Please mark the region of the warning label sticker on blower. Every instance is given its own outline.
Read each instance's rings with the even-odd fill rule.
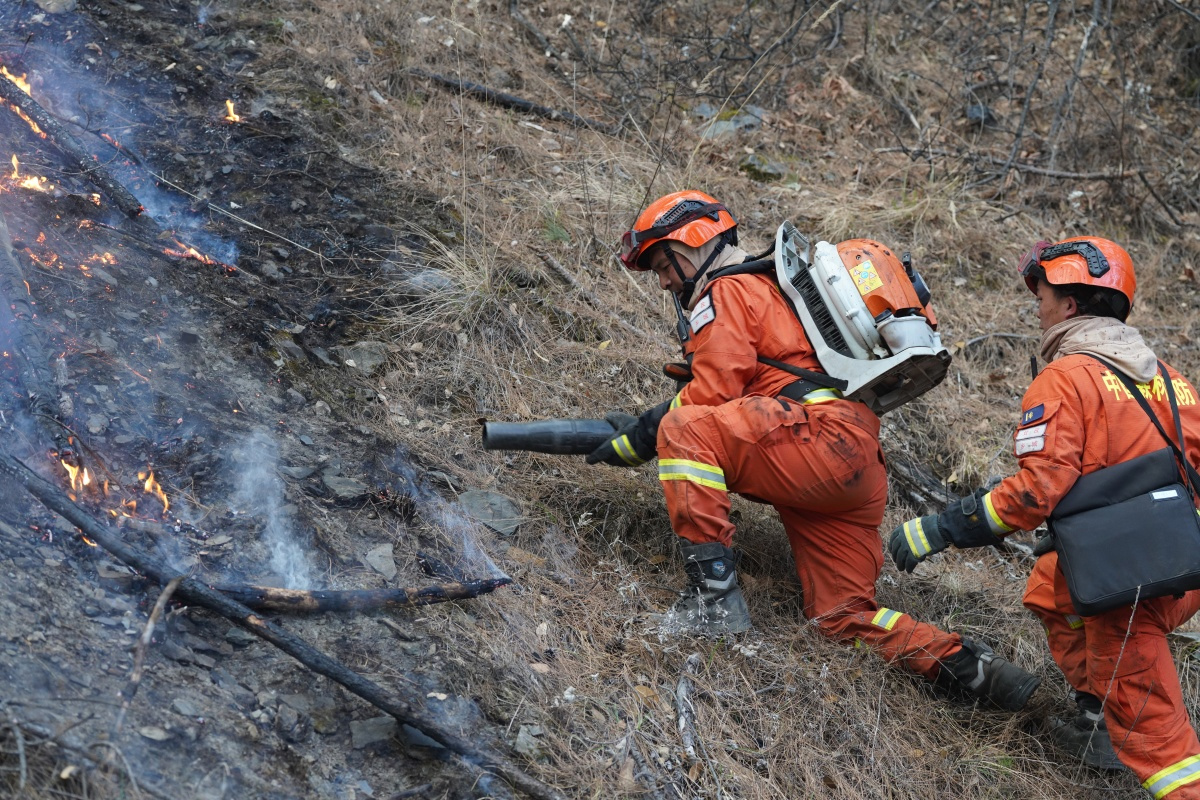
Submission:
[[[867,260],[849,267],[849,272],[861,295],[865,296],[872,291],[881,287],[883,283],[871,261]]]

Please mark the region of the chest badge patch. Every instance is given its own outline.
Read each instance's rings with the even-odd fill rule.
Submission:
[[[884,285],[871,261],[867,260],[848,268],[851,277],[862,296],[866,295]]]
[[[697,333],[706,325],[715,319],[715,308],[713,304],[711,295],[706,295],[697,304],[692,311],[690,317],[690,326],[693,334]]]
[[[1045,412],[1045,404],[1040,404],[1025,411],[1022,415],[1020,423],[1021,426],[1027,425],[1042,418]]]

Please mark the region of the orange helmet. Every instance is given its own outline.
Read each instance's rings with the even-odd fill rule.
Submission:
[[[698,247],[727,231],[731,231],[731,243],[736,244],[736,220],[724,205],[706,193],[693,190],[686,190],[663,196],[651,203],[638,217],[632,229],[622,236],[621,261],[628,269],[642,271],[648,269],[638,265],[638,261],[651,245],[664,240],[675,240],[692,247]]]
[[[1041,240],[1020,260],[1019,271],[1030,291],[1036,293],[1038,280],[1043,279],[1053,286],[1082,285],[1110,291],[1113,309],[1122,321],[1126,318],[1132,306],[1137,281],[1130,256],[1121,246],[1110,240],[1097,237],[1074,237],[1052,244]]]
[[[937,320],[930,303],[931,293],[918,272],[913,267],[908,253],[899,258],[886,246],[876,241],[867,239],[852,239],[837,244],[836,248],[844,266],[858,289],[871,315],[876,319],[889,312],[897,316],[904,316],[908,313],[920,313],[936,330]]]

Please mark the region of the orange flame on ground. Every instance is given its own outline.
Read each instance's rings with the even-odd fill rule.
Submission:
[[[19,162],[15,153],[11,158],[11,162],[13,166],[13,171],[9,178],[17,183],[20,187],[42,192],[51,192],[54,188],[52,184],[48,184],[45,178],[34,176],[22,178],[19,171]]]
[[[197,260],[204,264],[213,265],[220,263],[192,247],[183,243],[176,239],[175,242],[179,249],[169,248],[162,250],[165,254],[179,258],[189,258]]]
[[[227,109],[227,114],[224,118],[230,122],[239,122],[243,119],[234,111],[234,104],[232,100],[226,100],[225,102]]]
[[[31,96],[31,89],[30,85],[26,79],[26,74],[23,74],[19,77],[11,73],[4,67],[0,65],[0,74],[15,84],[25,93]],[[40,128],[21,108],[12,105],[3,100],[0,100],[0,106],[8,106],[29,125],[34,132],[42,138],[46,138],[46,134]]]
[[[138,475],[139,480],[144,480],[143,491],[148,494],[153,494],[163,503],[163,514],[166,514],[169,508],[169,502],[165,493],[155,479],[152,471],[148,473],[139,472]]]

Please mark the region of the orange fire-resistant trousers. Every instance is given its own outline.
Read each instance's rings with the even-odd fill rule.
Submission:
[[[659,472],[674,533],[694,543],[718,542],[730,547],[735,527],[730,521],[730,491],[770,504],[778,511],[790,541],[803,591],[804,615],[825,635],[837,640],[859,640],[887,660],[933,680],[939,671],[939,660],[961,648],[961,638],[875,603],[875,585],[883,564],[882,543],[877,530],[883,518],[887,492],[886,470],[878,439],[879,419],[863,404],[842,400],[806,405],[790,400],[748,395],[717,406],[682,406],[668,413],[658,429]]]
[[[1196,780],[1196,765],[1200,763],[1200,742],[1190,723],[1166,634],[1191,618],[1200,608],[1200,590],[1188,592],[1181,598],[1165,597],[1142,600],[1132,614],[1129,606],[1084,618],[1076,615],[1055,552],[1040,557],[1029,578],[1023,603],[1041,620],[1047,633],[1050,651],[1070,685],[1104,700],[1106,727],[1118,756],[1141,780],[1154,797],[1175,800],[1200,800],[1200,780]]]

